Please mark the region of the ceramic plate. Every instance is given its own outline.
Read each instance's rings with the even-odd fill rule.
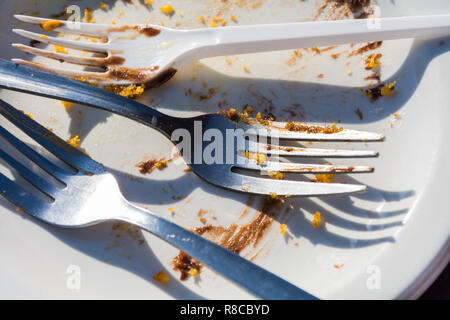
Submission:
[[[387,41],[378,49],[360,54],[350,54],[365,44],[346,45],[318,50],[285,51],[213,58],[195,62],[179,72],[170,82],[160,88],[147,90],[138,100],[167,114],[184,116],[249,105],[264,114],[272,113],[280,120],[295,120],[320,124],[338,122],[342,127],[384,133],[386,142],[366,144],[310,144],[316,147],[330,147],[372,149],[380,153],[379,159],[320,160],[324,162],[374,165],[377,170],[372,174],[335,176],[335,181],[367,184],[368,192],[354,196],[289,199],[282,205],[264,211],[267,227],[262,236],[253,235],[240,254],[323,299],[373,299],[416,298],[423,292],[448,262],[450,219],[446,212],[450,206],[448,193],[450,145],[450,134],[448,130],[449,107],[450,38],[434,39]],[[182,282],[170,263],[179,251],[153,236],[130,227],[108,223],[81,230],[61,230],[39,223],[0,199],[0,289],[0,298],[131,299],[245,299],[253,296],[204,267],[200,275]],[[189,228],[197,228],[206,225],[243,230],[262,214],[264,199],[216,188],[187,171],[184,163],[171,162],[167,169],[143,176],[135,165],[141,161],[171,157],[173,144],[156,131],[110,113],[76,105],[68,110],[58,101],[1,90],[0,97],[28,114],[66,140],[76,133],[81,139],[81,148],[104,165],[115,175],[126,198],[163,217]],[[105,1],[109,8],[101,8],[98,1],[74,1],[81,9],[90,8],[97,23],[111,23],[113,18],[117,24],[150,23],[183,28],[205,28],[213,16],[220,15],[230,25],[349,18],[354,14],[345,6],[322,6],[326,1],[279,1],[245,0],[229,1],[171,0],[176,13],[169,18],[158,9],[169,3],[165,0],[156,0],[150,8],[142,1]],[[71,1],[18,1],[1,1],[0,40],[2,58],[31,58],[9,47],[12,42],[29,43],[10,32],[12,27],[34,29],[14,20],[11,15],[18,13],[47,17],[62,12]],[[372,15],[399,16],[450,13],[450,1],[380,1],[368,7]],[[394,95],[371,101],[360,89],[375,85],[373,79],[365,80],[373,72],[365,70],[365,60],[373,53],[381,53],[379,76],[382,83],[397,82]],[[172,278],[166,285],[155,282],[152,277],[161,269]],[[316,230],[310,221],[317,210],[321,212],[326,223]],[[6,167],[0,166],[1,172],[18,180]],[[287,235],[280,235],[280,224],[287,224]],[[16,132],[2,117],[0,124]],[[203,15],[206,25],[199,20]],[[1,145],[9,150],[2,139]]]

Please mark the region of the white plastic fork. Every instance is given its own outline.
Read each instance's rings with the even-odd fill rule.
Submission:
[[[178,30],[160,26],[150,25],[118,26],[99,24],[60,21],[54,30],[98,37],[107,38],[107,42],[97,42],[77,41],[43,35],[15,28],[14,32],[27,38],[46,43],[77,49],[105,54],[104,58],[94,58],[57,53],[19,44],[13,44],[14,47],[29,53],[72,63],[103,68],[101,72],[76,71],[53,67],[20,59],[12,59],[17,63],[24,64],[76,79],[83,78],[101,83],[111,83],[123,85],[135,83],[147,83],[154,86],[159,85],[170,79],[179,69],[196,60],[209,57],[227,55],[342,44],[360,42],[388,40],[403,38],[442,36],[450,34],[450,14],[412,17],[380,18],[375,21],[370,19],[255,25],[188,30]],[[52,20],[16,14],[17,19],[32,24],[39,25]]]

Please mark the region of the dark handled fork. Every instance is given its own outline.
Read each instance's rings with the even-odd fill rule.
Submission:
[[[264,299],[316,299],[315,297],[273,274],[248,261],[236,254],[179,226],[131,204],[122,196],[115,178],[105,170],[103,166],[67,143],[4,101],[0,99],[0,114],[49,151],[74,169],[73,171],[60,167],[37,152],[0,126],[0,135],[25,156],[46,171],[48,175],[61,182],[61,186],[49,183],[48,180],[32,171],[4,151],[0,149],[0,158],[38,190],[52,200],[48,201],[30,192],[0,173],[0,195],[34,217],[52,225],[65,228],[82,228],[109,220],[121,221],[133,224],[152,233],[187,253],[252,293]]]
[[[267,195],[275,193],[281,196],[315,196],[335,194],[347,194],[366,190],[366,186],[360,185],[267,179],[244,174],[236,169],[270,172],[311,173],[351,173],[372,172],[374,168],[366,166],[353,166],[323,165],[273,161],[269,158],[263,162],[251,157],[246,157],[246,151],[254,151],[265,156],[273,155],[287,157],[302,157],[347,158],[376,157],[378,152],[351,150],[332,150],[283,146],[272,142],[277,140],[318,141],[379,141],[384,139],[381,134],[343,129],[328,133],[317,130],[305,130],[293,131],[286,129],[286,123],[272,122],[268,124],[252,119],[232,120],[222,114],[207,114],[191,118],[179,118],[166,115],[140,103],[93,86],[28,67],[22,66],[0,59],[0,87],[13,90],[84,104],[112,112],[126,117],[157,129],[174,142],[173,137],[186,132],[186,138],[192,138],[193,143],[190,148],[182,150],[184,158],[194,173],[214,185],[242,192]],[[227,161],[207,163],[203,160],[202,155],[211,142],[202,138],[206,132],[214,132],[223,138],[228,138],[230,131],[232,148],[228,148],[230,141],[223,142],[222,149],[215,151],[225,157]],[[245,140],[245,146],[239,145],[238,140],[246,134],[252,135],[252,139]],[[195,144],[196,136],[200,136],[200,142]]]

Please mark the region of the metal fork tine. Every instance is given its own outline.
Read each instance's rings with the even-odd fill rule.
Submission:
[[[358,173],[373,172],[375,168],[367,166],[352,166],[330,165],[309,164],[305,164],[289,162],[274,162],[268,161],[265,163],[258,164],[256,161],[247,159],[244,157],[238,156],[238,162],[233,166],[245,169],[267,171],[278,171],[282,172],[303,173]]]
[[[55,20],[61,22],[61,26],[53,30],[56,31],[63,31],[77,34],[97,36],[106,36],[108,33],[108,29],[112,29],[112,25],[100,24],[86,23],[75,21],[71,22],[60,20]],[[23,15],[14,15],[15,18],[21,21],[35,25],[40,26],[42,22],[49,21],[56,21],[53,19],[49,19],[29,16]]]
[[[25,156],[36,164],[49,174],[57,179],[61,182],[64,182],[64,178],[71,172],[65,170],[54,164],[42,156],[34,150],[21,141],[11,134],[6,130],[0,126],[0,135]],[[0,109],[1,111],[1,104]]]
[[[92,159],[77,149],[71,146],[51,132],[31,119],[27,116],[14,108],[4,101],[0,99],[0,113],[12,123],[37,142],[42,146],[69,165],[77,169],[80,169],[88,173],[103,173],[104,169],[102,165]]]
[[[314,133],[290,131],[285,129],[286,123],[279,122],[277,123],[273,123],[269,126],[263,126],[254,122],[251,122],[252,126],[248,125],[240,125],[246,129],[250,129],[252,128],[256,130],[258,136],[262,137],[284,139],[288,140],[311,141],[360,141],[364,142],[375,141],[384,141],[384,136],[376,133],[344,129],[342,131],[334,133]]]
[[[0,173],[0,195],[18,207],[35,216],[39,213],[47,210],[50,206],[50,204],[39,198],[29,193],[5,176]]]
[[[109,47],[109,45],[105,43],[94,43],[78,41],[70,40],[62,38],[56,37],[47,36],[40,34],[20,29],[13,29],[12,31],[24,37],[34,40],[49,44],[52,44],[65,47],[79,50],[83,50],[95,52],[106,53]]]
[[[4,151],[0,149],[0,158],[2,159],[9,165],[13,168],[25,179],[39,190],[44,193],[51,197],[54,193],[56,191],[56,187],[49,183],[41,177],[33,172],[17,161]]]
[[[303,196],[308,197],[313,196],[336,195],[350,194],[364,191],[368,188],[363,185],[327,183],[321,183],[297,181],[266,179],[244,175],[238,173],[230,172],[233,177],[230,181],[233,183],[225,187],[239,191],[248,192],[254,194],[266,195],[275,193],[279,196]]]
[[[94,66],[101,67],[106,65],[106,59],[104,58],[86,57],[69,55],[67,54],[52,52],[48,50],[45,50],[24,45],[15,43],[11,45],[17,49],[25,52],[31,54],[44,57],[76,64],[88,66]]]
[[[351,158],[374,157],[378,157],[378,152],[373,151],[369,150],[368,151],[358,150],[344,150],[322,149],[314,148],[292,147],[283,146],[266,144],[258,143],[253,141],[249,141],[249,150],[253,150],[265,155],[270,154],[282,156],[310,157],[340,158]]]

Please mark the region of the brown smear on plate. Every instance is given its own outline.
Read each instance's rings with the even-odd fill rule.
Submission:
[[[280,211],[284,200],[268,197],[264,199],[262,208],[255,217],[248,222],[242,225],[234,223],[226,227],[222,226],[205,225],[205,226],[193,229],[192,231],[239,255],[245,248],[252,246],[254,248],[258,245],[270,228],[274,221],[273,217]],[[174,270],[181,272],[180,280],[185,280],[191,267],[191,262],[195,260],[182,252],[173,260]],[[240,219],[248,214],[250,206],[254,199],[252,196],[247,203],[247,206],[239,218]],[[181,265],[179,262],[183,257]],[[200,269],[196,267],[197,271]]]

